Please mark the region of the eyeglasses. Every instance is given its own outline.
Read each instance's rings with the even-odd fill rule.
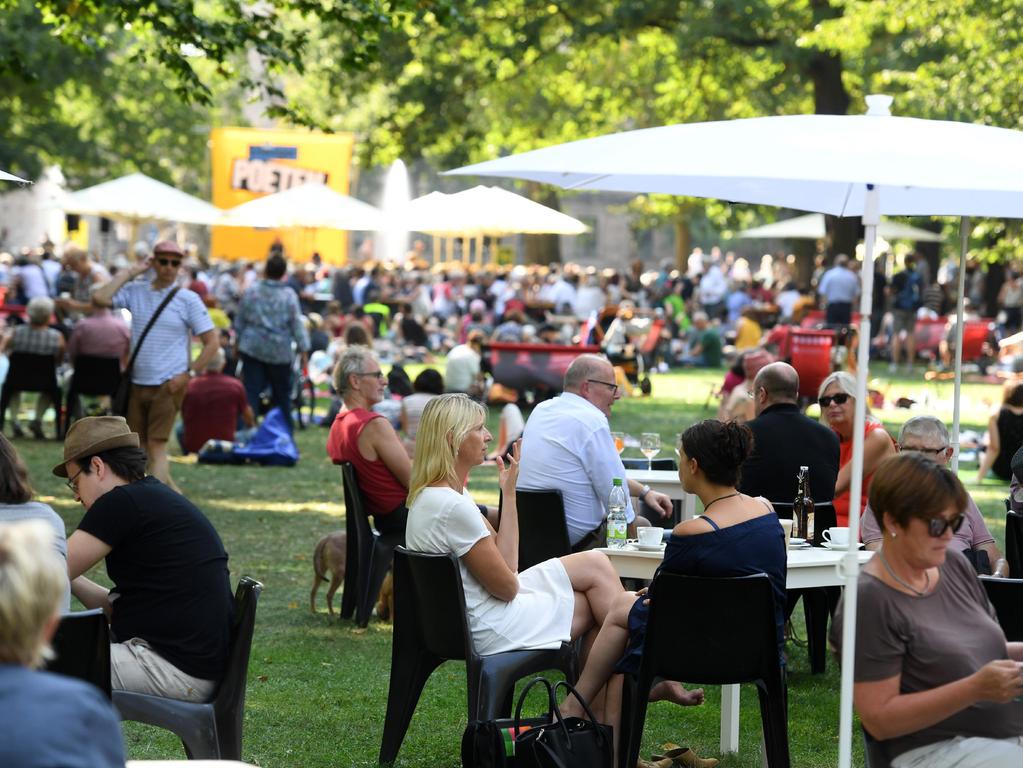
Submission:
[[[616,394],[618,390],[618,385],[616,384],[594,379],[586,379],[590,383],[596,383],[608,387],[611,391],[612,397]]]
[[[182,264],[180,259],[171,259],[157,258],[156,261],[159,265],[165,267],[169,266],[178,267]]]
[[[942,536],[948,528],[952,529],[953,533],[957,532],[961,527],[965,519],[965,514],[960,513],[950,520],[943,517],[935,517],[927,520],[929,536],[937,538]]]
[[[86,470],[83,466],[75,475],[69,478],[65,483],[72,492],[76,494],[78,493],[77,486],[77,478]]]
[[[380,381],[385,381],[386,377],[380,370],[375,372],[359,372],[353,375],[359,376],[366,377],[366,376],[373,377]]]
[[[838,405],[844,405],[849,400],[850,396],[846,393],[839,393],[831,396],[823,396],[819,398],[818,403],[822,408],[826,408],[830,406],[832,402]]]
[[[930,448],[904,445],[900,444],[899,447],[900,451],[915,452],[930,455],[937,456],[945,452],[948,448],[948,446],[944,446],[936,448]]]

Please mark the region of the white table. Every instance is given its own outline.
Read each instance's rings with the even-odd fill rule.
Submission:
[[[696,495],[686,493],[683,489],[677,471],[666,470],[626,469],[627,478],[648,486],[653,490],[666,494],[670,499],[682,501],[682,520],[695,518]]]
[[[844,585],[844,580],[839,573],[838,566],[846,551],[813,548],[789,550],[788,555],[786,585],[787,589],[807,588]],[[645,552],[634,549],[614,550],[602,548],[620,576],[633,578],[652,579],[663,558],[663,552]],[[739,730],[740,685],[724,685],[722,689],[720,727],[720,749],[721,753],[738,752]],[[860,566],[869,561],[874,552],[859,551]]]

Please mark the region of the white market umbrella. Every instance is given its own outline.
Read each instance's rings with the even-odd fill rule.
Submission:
[[[14,175],[0,169],[0,181],[10,181],[22,183],[26,184],[31,183],[27,180]]]
[[[276,193],[257,198],[227,210],[215,223],[219,226],[270,228],[325,228],[343,230],[375,230],[384,226],[384,219],[380,210],[373,206],[348,196],[319,183],[307,183]]]
[[[824,214],[812,213],[744,230],[735,235],[741,239],[803,239],[820,240],[826,236],[826,223]],[[881,220],[877,226],[877,235],[889,241],[896,240],[910,240],[920,242],[941,242],[945,239],[940,234],[905,224],[888,220]]]
[[[664,193],[770,205],[842,216],[861,216],[866,229],[862,284],[853,457],[850,496],[850,540],[858,542],[874,248],[880,215],[962,215],[955,409],[953,427],[958,454],[959,388],[962,346],[963,264],[970,216],[1023,217],[1023,133],[989,126],[889,116],[890,96],[870,96],[867,116],[817,115],[761,118],[670,126],[621,133],[569,143],[460,168],[450,174],[512,177],[554,184],[565,188]],[[853,663],[855,650],[856,587],[859,568],[855,551],[850,551],[841,563],[845,586],[839,766],[848,768],[851,760]]]
[[[205,201],[190,195],[140,173],[134,173],[69,194],[66,199],[64,207],[66,212],[84,215],[94,215],[127,222],[135,226],[148,221],[161,221],[205,225],[217,224],[222,215],[220,209]]]

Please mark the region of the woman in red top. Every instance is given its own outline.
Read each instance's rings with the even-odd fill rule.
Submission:
[[[853,376],[846,371],[831,373],[822,383],[819,390],[819,402],[821,410],[821,422],[835,431],[840,439],[840,462],[834,497],[834,506],[838,527],[848,526],[850,498],[856,382]],[[864,451],[860,511],[861,515],[866,504],[869,484],[874,472],[884,459],[896,453],[894,442],[879,420],[870,415],[868,407],[864,433]]]
[[[382,400],[386,379],[371,350],[362,346],[351,346],[342,355],[334,371],[334,384],[345,404],[333,423],[327,442],[327,452],[336,465],[346,461],[353,464],[367,513],[373,516],[375,526],[381,533],[404,532],[407,518],[406,498],[411,471],[411,462],[394,428],[384,416],[371,410],[374,405]]]

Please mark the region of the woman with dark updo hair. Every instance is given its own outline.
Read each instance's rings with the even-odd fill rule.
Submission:
[[[773,509],[765,499],[748,496],[737,491],[741,466],[753,449],[753,435],[747,425],[706,419],[689,427],[681,436],[679,451],[679,475],[684,491],[698,496],[703,506],[703,515],[676,525],[666,548],[664,560],[658,570],[704,577],[731,577],[766,573],[770,579],[775,595],[775,616],[780,655],[783,645],[787,553],[784,533]],[[576,687],[584,698],[592,698],[615,672],[638,673],[650,604],[642,589],[633,597],[632,592],[622,595],[611,609],[591,650]],[[665,688],[663,697],[683,705],[703,703],[703,691]],[[571,697],[562,708],[564,714],[578,715]],[[621,689],[609,686],[609,694]],[[609,724],[618,729],[617,718]],[[706,767],[717,763],[708,759]]]

